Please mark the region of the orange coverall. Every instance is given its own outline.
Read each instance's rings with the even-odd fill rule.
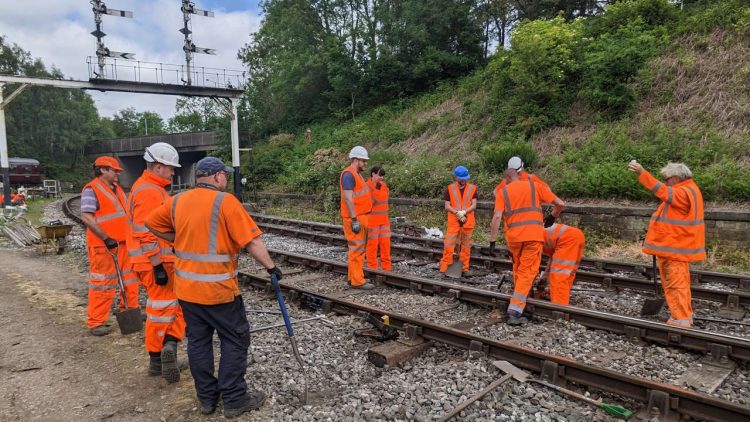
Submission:
[[[340,174],[340,212],[343,220],[342,224],[344,233],[348,243],[348,279],[352,286],[360,286],[365,284],[364,271],[365,250],[367,241],[367,236],[369,221],[369,217],[372,207],[372,198],[369,187],[355,167],[349,166]],[[342,182],[343,176],[347,171],[353,175],[355,182],[353,193],[354,216],[349,215],[348,209],[344,199],[344,190]],[[351,229],[352,219],[355,218],[360,222],[360,229],[359,233],[354,233]]]
[[[475,212],[472,211],[466,214],[466,220],[462,225],[455,214],[447,212],[447,227],[444,242],[444,248],[442,257],[440,263],[440,272],[444,273],[453,262],[453,257],[456,245],[460,243],[459,259],[462,263],[462,272],[469,272],[471,249],[473,242],[472,236],[475,225]],[[477,190],[477,186],[467,182],[462,194],[457,181],[448,186],[451,207],[457,210],[467,210],[471,204]]]
[[[552,303],[569,305],[570,293],[583,253],[585,245],[585,236],[580,229],[562,224],[554,224],[544,230],[544,242],[543,253],[550,258],[549,269],[550,299]]]
[[[391,233],[388,213],[389,209],[388,201],[389,195],[389,189],[385,182],[380,181],[380,188],[378,189],[372,180],[368,178],[367,183],[371,193],[373,204],[368,222],[366,252],[367,266],[369,268],[378,269],[378,249],[380,252],[380,266],[383,271],[391,271],[392,268],[390,248],[390,243]]]

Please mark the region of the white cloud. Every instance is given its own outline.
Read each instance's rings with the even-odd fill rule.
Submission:
[[[95,38],[89,34],[94,28],[93,16],[89,2],[85,0],[34,0],[27,2],[12,0],[0,0],[0,34],[43,60],[46,65],[59,68],[68,78],[85,80],[90,76],[85,57],[95,55]],[[184,65],[183,35],[177,30],[183,26],[179,0],[107,0],[107,5],[112,8],[134,11],[134,19],[130,19],[108,16],[103,17],[103,30],[107,35],[104,40],[106,46],[115,51],[135,53],[138,60],[177,65]],[[194,16],[192,20],[193,41],[197,46],[217,49],[217,56],[195,54],[194,65],[221,69],[242,70],[242,63],[236,58],[238,50],[249,40],[249,34],[258,29],[261,18],[250,11],[226,12],[217,9],[215,18]],[[176,97],[166,96],[91,92],[101,115],[110,116],[123,108],[134,107],[140,111],[150,110],[158,112],[166,119],[173,114]]]

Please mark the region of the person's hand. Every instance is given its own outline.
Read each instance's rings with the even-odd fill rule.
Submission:
[[[274,266],[266,271],[270,274],[269,275],[273,276],[275,275],[277,279],[277,281],[280,281],[282,279],[283,275],[282,271],[278,268],[279,267]]]
[[[168,283],[168,278],[167,273],[162,263],[161,263],[153,267],[153,270],[155,279],[155,283],[160,286],[166,286]]]
[[[108,237],[104,239],[104,243],[107,248],[110,249],[117,249],[119,244],[116,240],[109,237]]]
[[[464,210],[458,210],[460,211],[456,211],[456,215],[459,220],[465,219],[466,213],[466,211]]]
[[[544,220],[544,228],[547,228],[551,226],[555,223],[557,217],[554,216],[550,214]]]
[[[361,231],[361,227],[359,222],[357,219],[353,219],[351,223],[351,230],[356,234],[357,234]]]
[[[628,165],[628,170],[637,174],[638,175],[642,174],[644,170],[643,166],[635,160],[631,160]]]

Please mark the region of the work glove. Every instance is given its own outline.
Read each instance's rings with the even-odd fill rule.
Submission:
[[[459,220],[465,219],[466,213],[466,211],[462,210],[460,210],[456,212],[456,215]]]
[[[376,189],[380,190],[382,185],[381,182],[377,182],[375,186],[376,188]]]
[[[153,267],[153,270],[155,279],[155,283],[160,286],[164,286],[168,284],[168,278],[167,273],[162,263],[161,263]]]
[[[544,228],[547,228],[551,226],[555,223],[556,219],[556,217],[550,214],[544,220]]]
[[[279,267],[274,266],[266,271],[270,274],[268,275],[275,275],[277,279],[277,280],[281,280],[283,275],[282,271],[278,268]]]
[[[353,219],[351,223],[351,230],[356,234],[358,234],[360,232],[361,228],[359,221],[357,219]]]
[[[109,237],[108,237],[104,239],[104,243],[107,248],[110,249],[117,249],[119,244],[116,240]]]

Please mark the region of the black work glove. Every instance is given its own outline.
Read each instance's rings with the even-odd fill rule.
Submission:
[[[556,217],[550,214],[544,220],[544,228],[547,228],[551,226],[555,223],[556,219]]]
[[[108,237],[104,239],[104,243],[107,248],[110,249],[117,249],[119,244],[116,240],[109,237]]]
[[[167,273],[162,263],[161,263],[153,267],[153,270],[155,279],[155,283],[160,286],[164,286],[168,284],[168,278]]]
[[[356,234],[357,234],[361,231],[361,227],[359,222],[357,219],[353,219],[351,225],[351,230]]]
[[[489,254],[492,258],[493,257],[495,256],[496,242],[497,241],[491,241],[489,244]]]
[[[281,270],[277,267],[275,266],[267,270],[270,276],[271,274],[272,276],[275,275],[277,279],[277,280],[281,280],[283,276],[283,274]]]
[[[377,182],[375,186],[376,188],[376,189],[380,190],[381,188],[381,182]]]

